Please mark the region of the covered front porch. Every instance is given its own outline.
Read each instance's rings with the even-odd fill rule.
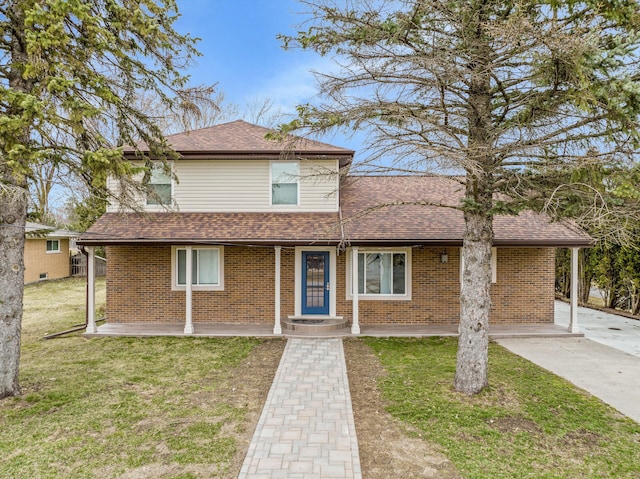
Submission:
[[[347,337],[352,336],[350,328],[332,331],[291,331],[285,330],[279,334],[274,334],[272,326],[261,324],[194,323],[193,333],[184,334],[184,323],[108,323],[98,327],[94,333],[86,333],[84,337],[121,336],[137,337],[164,336],[220,337],[233,337],[237,336],[270,338],[281,337]],[[360,324],[360,336],[379,337],[425,337],[442,336],[453,337],[458,336],[458,325],[364,325]],[[540,337],[583,337],[582,333],[569,331],[566,327],[556,324],[502,324],[491,326],[489,335],[492,339],[509,338]]]
[[[95,318],[95,291],[94,246],[88,246],[84,249],[88,255],[87,336],[151,336],[158,335],[215,337],[220,336],[249,336],[268,337],[291,336],[312,336],[319,337],[360,335],[384,337],[395,336],[417,337],[432,336],[457,336],[457,322],[444,322],[433,324],[397,324],[396,320],[387,324],[375,324],[378,315],[368,322],[359,323],[359,292],[354,290],[350,302],[350,307],[340,328],[324,328],[321,321],[316,328],[313,324],[303,327],[287,328],[286,321],[304,318],[316,318],[312,315],[300,316],[299,311],[301,300],[296,297],[295,315],[281,315],[281,246],[272,246],[273,256],[265,256],[264,271],[271,269],[273,276],[272,305],[266,309],[273,309],[271,314],[266,310],[258,317],[253,314],[242,321],[234,322],[237,311],[232,307],[227,308],[227,318],[218,322],[207,322],[206,318],[194,321],[193,314],[192,288],[189,281],[183,290],[175,293],[186,298],[183,308],[184,322],[173,322],[140,318],[135,312],[127,317],[132,321],[113,321],[98,327]],[[579,335],[577,312],[577,291],[572,291],[572,300],[568,326],[534,321],[525,323],[525,317],[518,321],[518,314],[508,316],[513,322],[498,321],[490,326],[490,336],[495,337],[534,337]],[[327,288],[321,282],[321,288],[329,298],[330,314],[319,316],[329,320],[343,320],[335,311],[336,298],[343,297],[344,291],[338,295],[337,290],[340,285],[337,280],[335,249],[326,248],[331,274],[326,276]],[[302,249],[296,246],[295,287],[295,296],[303,289],[300,279]],[[357,247],[353,247],[349,260],[352,264],[352,282],[358,285]],[[577,267],[578,247],[572,249],[572,287],[577,288]],[[186,245],[186,278],[191,277],[192,264],[191,245]],[[252,317],[269,318],[268,322],[251,321]],[[157,295],[149,295],[149,300],[154,302],[163,298]],[[398,318],[405,318],[404,313],[398,309]],[[243,297],[250,293],[238,291]],[[290,279],[287,284],[295,282]]]

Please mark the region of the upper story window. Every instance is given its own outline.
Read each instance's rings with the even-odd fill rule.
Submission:
[[[148,186],[147,195],[147,205],[170,205],[172,202],[172,177],[164,171],[162,163],[154,163],[151,169],[151,174]]]
[[[47,240],[46,243],[46,252],[49,253],[59,253],[60,251],[60,244],[59,240]]]
[[[299,205],[299,163],[296,161],[290,161],[288,162],[271,162],[271,205]]]

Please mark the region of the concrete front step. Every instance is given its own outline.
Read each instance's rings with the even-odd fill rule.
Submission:
[[[306,316],[304,317],[292,317],[282,320],[283,333],[291,332],[302,333],[319,333],[319,334],[335,332],[348,328],[349,324],[349,320],[342,318],[330,318],[322,317]]]

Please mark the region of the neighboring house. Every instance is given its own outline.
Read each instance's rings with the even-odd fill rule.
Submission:
[[[275,334],[299,321],[349,324],[353,333],[360,333],[360,325],[387,324],[401,325],[454,324],[459,323],[460,253],[464,228],[463,213],[453,208],[463,195],[463,186],[453,178],[430,176],[347,176],[355,152],[318,142],[300,139],[288,146],[264,139],[268,129],[238,121],[167,137],[181,158],[170,164],[178,182],[158,169],[152,173],[153,194],[139,200],[147,213],[120,212],[115,204],[79,239],[91,255],[95,245],[108,248],[106,323],[182,324],[187,335],[199,324],[272,325]],[[544,216],[527,211],[517,216],[495,218],[491,323],[554,323],[554,260],[557,247],[589,247],[591,238],[568,224],[551,222]],[[125,150],[125,157],[137,162],[134,150]],[[92,322],[87,332],[96,332]]]
[[[24,280],[25,284],[41,280],[62,278],[70,276],[70,245],[72,238],[79,237],[79,233],[73,232],[31,222],[26,222],[25,229],[25,238],[24,259],[25,267]]]

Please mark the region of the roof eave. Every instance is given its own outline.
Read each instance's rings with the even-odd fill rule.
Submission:
[[[315,239],[303,238],[294,240],[273,238],[264,239],[248,238],[216,238],[202,239],[174,238],[129,238],[85,239],[79,238],[78,245],[91,246],[161,244],[181,245],[196,244],[260,245],[287,246],[310,245],[323,245],[331,246],[341,244],[341,239]],[[462,239],[353,239],[345,242],[349,245],[367,247],[395,246],[446,247],[462,247]],[[568,239],[533,240],[529,239],[507,239],[494,241],[494,247],[519,247],[524,248],[528,247],[563,248],[570,247],[589,248],[595,245],[584,240],[580,241]]]
[[[501,247],[546,247],[565,248],[569,247],[590,248],[594,246],[594,242],[585,238],[575,239],[564,238],[560,239],[494,239],[494,246]]]
[[[136,239],[81,239],[77,241],[77,245],[88,246],[114,246],[137,245],[153,244],[168,245],[204,245],[208,244],[223,245],[243,245],[286,246],[313,245],[338,245],[341,241],[337,239],[261,239],[244,238],[240,239],[192,239],[178,238],[174,239],[164,238],[157,239],[140,238]]]
[[[341,167],[350,164],[355,153],[353,150],[335,151],[330,150],[322,151],[315,150],[311,151],[307,150],[274,150],[266,151],[244,150],[176,150],[176,153],[180,155],[181,159],[187,160],[191,159],[195,160],[208,159],[214,160],[223,159],[266,159],[270,160],[279,159],[288,154],[292,154],[298,157],[305,157],[311,159],[338,159]],[[124,158],[130,160],[136,160],[140,159],[140,153],[148,155],[148,151],[125,150],[123,153]],[[152,156],[151,159],[158,159]]]

